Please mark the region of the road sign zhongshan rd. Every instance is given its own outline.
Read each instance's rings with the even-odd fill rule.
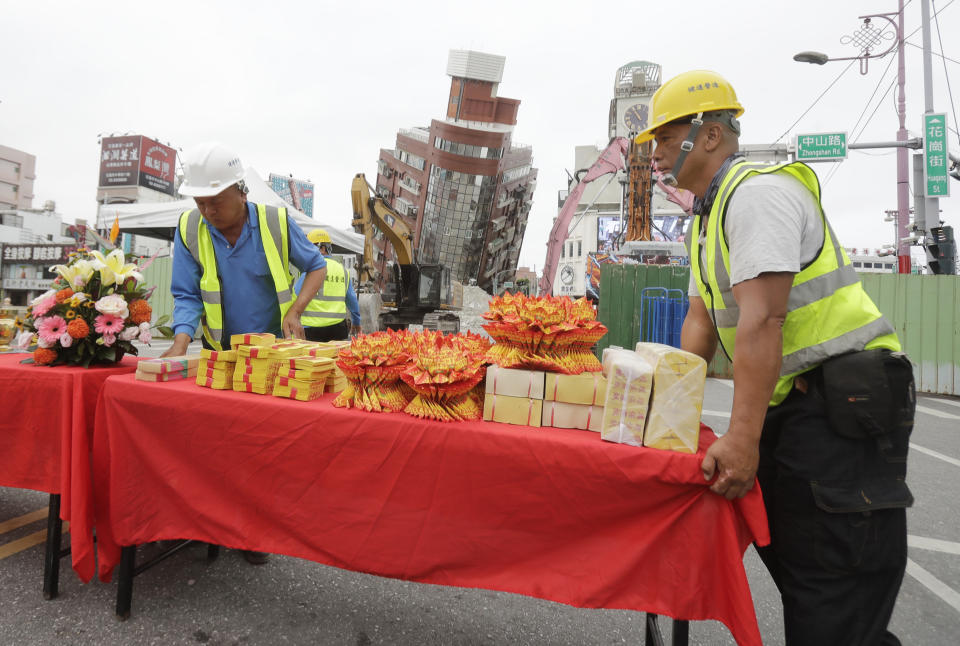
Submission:
[[[801,134],[797,136],[796,155],[796,161],[832,161],[846,159],[847,155],[847,132],[827,133]]]
[[[924,114],[924,169],[925,175],[926,197],[949,197],[948,170],[947,126],[945,113]]]

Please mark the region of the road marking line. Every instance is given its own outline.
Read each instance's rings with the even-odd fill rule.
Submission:
[[[906,572],[912,576],[919,582],[957,611],[960,612],[960,594],[938,579],[911,559],[907,558]]]
[[[46,541],[47,534],[47,530],[43,529],[13,541],[0,545],[0,560],[1,560]],[[62,534],[67,534],[69,531],[69,522],[64,522],[62,526]]]
[[[916,405],[916,411],[920,412],[938,417],[947,419],[960,420],[960,415],[948,413],[924,406]]]
[[[731,418],[731,413],[729,412],[718,411],[708,410],[702,410],[702,415],[707,416],[727,418]]]
[[[925,396],[924,400],[933,402],[934,401],[940,403],[947,404],[953,406],[960,407],[960,401],[955,401],[950,399],[940,398],[926,398]]]
[[[908,535],[908,546],[920,549],[951,554],[956,555],[960,555],[960,542],[947,541],[943,540],[913,535]]]
[[[48,514],[48,508],[45,507],[29,513],[6,521],[0,522],[0,535],[19,528],[41,519],[45,519]]]
[[[909,445],[911,449],[918,451],[947,462],[956,466],[960,466],[960,460],[948,456],[933,450],[922,447],[911,442]]]

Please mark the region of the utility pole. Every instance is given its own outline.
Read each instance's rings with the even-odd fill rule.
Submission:
[[[930,11],[929,0],[921,0],[921,11],[923,55],[924,115],[934,113],[933,98],[931,49]],[[932,242],[932,229],[940,227],[940,214],[939,199],[935,197],[924,197],[924,204],[925,220],[923,224],[923,232],[927,245]],[[931,260],[936,260],[927,248],[928,267]],[[924,132],[924,139],[928,134]]]
[[[910,197],[909,188],[909,154],[906,147],[897,147],[897,233],[899,241],[897,247],[898,273],[903,274],[911,273],[912,260],[909,242],[903,240],[909,236],[909,201]],[[897,36],[898,44],[898,86],[897,109],[899,121],[899,128],[897,134],[897,142],[903,142],[907,141],[906,116],[905,83],[904,11],[904,0],[899,0]],[[925,4],[927,0],[922,0]]]

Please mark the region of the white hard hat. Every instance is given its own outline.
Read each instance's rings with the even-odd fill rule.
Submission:
[[[184,180],[178,191],[183,195],[194,197],[206,197],[216,195],[231,186],[243,180],[244,171],[240,159],[234,152],[217,142],[206,142],[195,146],[185,152],[183,156]]]

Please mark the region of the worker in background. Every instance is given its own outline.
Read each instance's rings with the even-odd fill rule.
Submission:
[[[718,344],[734,363],[734,394],[729,430],[710,446],[702,462],[702,473],[713,491],[731,500],[745,495],[759,478],[773,543],[758,550],[781,593],[787,643],[796,646],[900,644],[887,627],[906,566],[906,509],[913,501],[904,479],[915,401],[912,370],[893,329],[867,295],[824,214],[816,174],[802,163],[763,164],[745,161],[738,153],[742,108],[730,83],[712,71],[691,71],[669,80],[652,96],[652,124],[636,137],[637,144],[656,139],[653,162],[669,183],[695,193],[694,222],[687,237],[691,269],[690,308],[682,329],[682,347],[711,361]]]
[[[202,329],[204,348],[229,350],[231,334],[268,332],[284,338],[304,338],[300,317],[310,299],[306,294],[316,292],[325,280],[326,261],[284,209],[248,202],[243,181],[244,170],[238,156],[219,143],[205,143],[188,150],[183,156],[184,180],[178,192],[194,198],[197,208],[182,213],[175,236],[171,290],[174,300],[173,324],[174,343],[162,356],[178,356],[186,353],[199,325]],[[305,274],[303,297],[294,298],[289,263]],[[266,553],[244,552],[248,561],[258,564],[266,561]]]
[[[308,240],[315,244],[325,259],[327,271],[325,280],[319,290],[314,293],[301,319],[307,339],[313,341],[343,340],[359,332],[361,319],[357,297],[348,274],[342,264],[331,256],[332,244],[329,234],[323,228],[310,231],[307,235]],[[296,280],[295,291],[298,295],[303,294],[304,276]],[[349,313],[350,320],[349,326],[346,320]]]

